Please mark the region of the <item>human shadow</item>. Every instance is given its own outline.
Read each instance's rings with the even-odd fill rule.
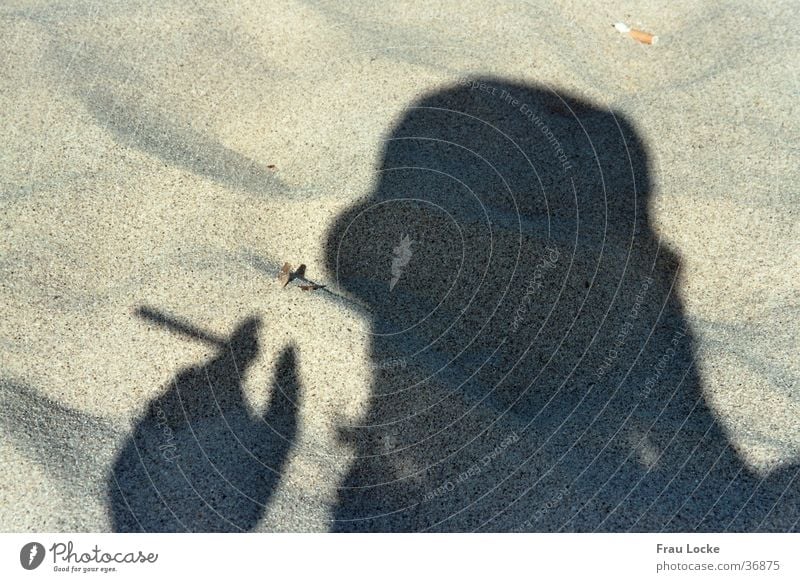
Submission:
[[[376,189],[337,218],[327,236],[326,265],[336,283],[371,309],[371,368],[375,370],[370,409],[359,426],[341,427],[342,440],[354,449],[355,463],[340,488],[331,529],[335,531],[713,531],[796,530],[800,513],[794,467],[777,466],[763,475],[745,465],[704,396],[696,367],[694,340],[679,297],[679,257],[656,233],[649,216],[651,184],[647,151],[632,122],[620,114],[559,91],[492,78],[476,78],[427,95],[409,107],[386,141]]]
[[[166,391],[150,403],[116,460],[109,478],[109,495],[114,531],[201,532],[250,531],[256,526],[279,482],[298,432],[297,408],[301,390],[297,374],[295,348],[286,348],[275,363],[271,402],[265,413],[260,416],[250,411],[244,398],[242,381],[259,352],[258,331],[261,324],[257,317],[241,322],[229,338],[221,338],[149,308],[139,308],[138,315],[172,331],[217,347],[217,354],[205,364],[182,371],[170,383]]]

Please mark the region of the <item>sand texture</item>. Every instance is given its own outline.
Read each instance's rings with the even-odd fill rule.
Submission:
[[[800,529],[799,246],[798,21],[794,2],[626,2],[616,10],[601,2],[287,2],[77,2],[7,2],[0,10],[0,450],[0,531],[796,531]],[[658,35],[655,45],[641,44],[612,27],[617,22]],[[291,281],[277,279],[284,262],[291,263]]]

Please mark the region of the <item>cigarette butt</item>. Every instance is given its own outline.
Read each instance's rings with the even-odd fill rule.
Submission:
[[[657,43],[658,37],[647,32],[636,29],[632,29],[622,22],[618,22],[613,25],[616,30],[622,34],[625,34],[637,41],[641,43],[651,45]]]
[[[635,29],[631,29],[629,33],[628,33],[630,37],[639,42],[645,44],[651,45],[657,42],[658,37],[649,33],[639,30]]]

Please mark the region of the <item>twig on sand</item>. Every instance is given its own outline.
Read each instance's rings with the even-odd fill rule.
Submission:
[[[282,286],[282,287],[286,287],[288,283],[296,279],[304,283],[298,286],[304,291],[313,291],[327,287],[324,285],[318,284],[305,278],[305,274],[306,268],[305,264],[300,264],[296,270],[292,270],[292,266],[290,262],[285,262],[278,275],[278,279]]]
[[[291,263],[285,262],[278,275],[278,280],[284,288],[292,279],[292,268]]]

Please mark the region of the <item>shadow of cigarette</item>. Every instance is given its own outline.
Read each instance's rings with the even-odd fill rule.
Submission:
[[[140,306],[133,312],[139,317],[177,334],[186,336],[212,345],[218,347],[223,347],[227,345],[228,341],[212,333],[203,330],[191,324],[147,306]]]

